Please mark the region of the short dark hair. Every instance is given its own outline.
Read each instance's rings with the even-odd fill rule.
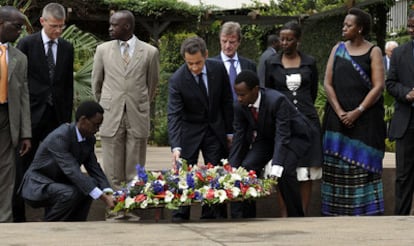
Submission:
[[[295,21],[288,21],[290,22],[285,23],[280,30],[280,31],[285,30],[290,30],[294,32],[294,36],[298,39],[300,39],[302,33],[300,25]]]
[[[259,85],[259,79],[256,73],[250,70],[242,70],[237,76],[235,80],[235,84],[245,83],[249,89],[252,89]]]
[[[193,55],[197,53],[197,52],[201,52],[201,53],[204,57],[206,56],[207,48],[205,41],[201,38],[197,36],[193,36],[195,37],[190,37],[184,40],[181,46],[180,52],[183,57],[185,56],[185,52],[186,53]]]
[[[272,43],[275,43],[279,42],[279,38],[276,34],[272,34],[268,36],[267,39],[267,45],[270,46],[274,44]]]
[[[98,102],[94,101],[83,101],[78,107],[76,111],[75,117],[76,123],[82,117],[80,116],[84,116],[89,119],[93,117],[98,113],[102,114],[104,113],[104,109],[102,107]]]
[[[350,8],[348,12],[348,14],[356,16],[356,22],[357,26],[362,27],[361,35],[364,36],[368,35],[370,33],[371,29],[371,19],[372,19],[370,14],[358,8]]]
[[[130,25],[130,32],[133,33],[135,28],[135,17],[133,13],[131,11],[127,10],[120,10],[115,12],[115,13],[120,14],[125,21]]]
[[[10,21],[14,18],[16,13],[19,14],[23,15],[18,9],[12,6],[3,6],[1,7],[0,8],[0,20],[6,21]]]

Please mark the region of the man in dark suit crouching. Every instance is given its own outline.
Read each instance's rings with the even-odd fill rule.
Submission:
[[[41,207],[45,207],[45,221],[85,221],[87,218],[92,199],[100,199],[111,209],[114,205],[112,194],[112,190],[106,177],[98,162],[94,151],[94,147],[96,140],[94,135],[98,130],[103,120],[103,109],[98,103],[91,101],[86,101],[79,106],[76,112],[76,122],[71,124],[63,124],[48,135],[40,145],[34,159],[24,177],[19,190],[22,196],[29,205],[36,208]],[[89,175],[82,174],[80,167],[83,164]]]
[[[234,132],[233,141],[229,157],[229,162],[233,167],[237,167],[241,166],[248,170],[254,170],[259,175],[264,166],[272,159],[272,166],[270,175],[274,177],[278,177],[278,184],[282,196],[286,202],[289,217],[297,217],[304,216],[304,212],[302,206],[298,182],[296,176],[296,166],[298,159],[306,153],[310,146],[310,140],[313,134],[310,130],[312,128],[304,116],[299,113],[288,99],[282,94],[275,90],[262,88],[259,87],[259,79],[254,72],[247,70],[242,72],[236,77],[234,89],[237,95],[238,103],[234,105],[234,123],[233,121]],[[246,211],[252,212],[245,207],[253,205],[245,203],[242,209],[235,203],[232,207],[232,214],[233,218],[242,217],[253,217],[245,215]]]

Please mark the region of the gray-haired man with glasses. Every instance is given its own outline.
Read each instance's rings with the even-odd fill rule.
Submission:
[[[67,122],[71,122],[73,102],[73,73],[74,51],[73,46],[67,41],[60,37],[65,27],[66,11],[64,7],[57,3],[49,3],[44,7],[40,21],[42,28],[40,31],[25,37],[20,40],[16,47],[26,54],[28,61],[28,81],[30,96],[30,102],[32,129],[32,148],[29,154],[23,158],[17,157],[17,175],[16,186],[18,186],[23,175],[32,161],[39,144],[47,135],[61,124]],[[14,200],[14,221],[25,221],[24,203],[17,195]]]

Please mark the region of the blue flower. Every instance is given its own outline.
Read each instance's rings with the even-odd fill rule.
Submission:
[[[158,194],[164,191],[164,187],[162,183],[157,180],[155,180],[155,182],[154,180],[152,184],[153,190],[153,192],[156,194]]]
[[[203,200],[203,196],[201,192],[197,190],[196,192],[195,190],[195,193],[194,200],[198,201],[202,201]]]
[[[194,189],[195,185],[195,183],[192,173],[187,173],[186,179],[188,187]]]
[[[141,180],[146,183],[148,179],[148,177],[144,166],[142,166],[139,164],[137,164],[136,166],[137,174],[138,177],[140,181]]]

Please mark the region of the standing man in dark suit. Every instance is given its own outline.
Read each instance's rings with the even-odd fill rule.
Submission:
[[[12,222],[12,203],[13,189],[15,181],[15,153],[20,141],[19,155],[24,156],[29,150],[31,146],[30,140],[31,136],[29,96],[27,82],[27,60],[24,54],[9,44],[16,40],[19,36],[25,23],[25,18],[16,8],[9,6],[4,6],[0,8],[0,52],[0,71],[1,75],[0,82],[0,178],[0,222]]]
[[[260,87],[265,87],[265,61],[271,56],[275,54],[279,51],[280,45],[279,37],[274,34],[272,34],[267,37],[267,48],[262,54],[259,59],[258,70],[258,75],[260,82]]]
[[[234,91],[234,81],[238,73],[244,70],[250,70],[256,72],[256,64],[251,60],[238,55],[237,51],[242,39],[242,36],[240,24],[236,22],[229,21],[229,22],[224,23],[220,30],[219,37],[221,49],[220,55],[213,58],[220,60],[224,63],[229,77],[229,80],[233,96],[233,100],[236,101],[237,97]]]
[[[104,109],[96,102],[92,101],[87,101],[80,104],[75,115],[76,123],[68,124],[63,124],[48,135],[40,145],[33,161],[25,175],[19,190],[28,204],[34,207],[45,207],[45,221],[85,221],[87,218],[92,199],[101,199],[110,209],[114,206],[112,194],[112,190],[106,177],[98,162],[94,151],[94,147],[96,140],[94,135],[98,130],[103,120]],[[82,163],[89,175],[83,174],[80,168]]]
[[[407,30],[410,35],[412,40],[394,49],[391,59],[390,67],[386,81],[387,92],[395,98],[395,111],[390,124],[388,136],[392,140],[396,139],[396,172],[395,195],[395,215],[409,215],[411,208],[414,189],[414,58],[413,54],[414,48],[414,11],[412,10],[408,13]]]
[[[47,135],[61,124],[72,120],[73,95],[73,73],[74,51],[73,46],[68,42],[60,37],[65,26],[65,20],[66,16],[64,7],[57,3],[49,3],[43,9],[42,15],[40,18],[40,22],[43,27],[41,31],[25,37],[20,40],[17,46],[27,57],[28,61],[28,79],[30,98],[31,117],[32,129],[32,148],[28,155],[21,158],[17,157],[18,167],[16,174],[16,186],[18,186],[25,172],[32,161],[39,144]],[[13,208],[14,220],[18,222],[25,221],[25,211],[23,199],[15,195]]]
[[[300,193],[300,187],[296,175],[296,165],[299,158],[303,156],[308,150],[310,146],[310,140],[313,136],[310,130],[312,128],[308,121],[300,114],[289,100],[282,94],[275,90],[262,88],[259,87],[259,79],[255,73],[247,70],[240,73],[237,77],[235,83],[235,88],[238,98],[238,102],[234,107],[234,134],[233,141],[229,157],[229,162],[233,167],[237,167],[241,166],[248,170],[254,170],[259,176],[263,167],[272,159],[272,165],[270,175],[279,178],[278,185],[287,206],[288,216],[293,217],[304,216]]]
[[[197,164],[199,152],[202,152],[205,163],[210,163],[214,165],[219,165],[221,159],[227,156],[229,143],[231,142],[233,110],[231,93],[227,74],[225,68],[221,62],[207,59],[208,53],[204,40],[198,37],[192,37],[185,40],[181,47],[181,53],[186,63],[180,67],[172,76],[169,81],[168,122],[168,128],[169,138],[172,149],[173,165],[181,158],[185,159],[190,164]],[[225,206],[217,206],[216,209],[210,209],[206,206],[203,206],[202,213],[202,218],[226,218],[226,213]],[[189,207],[181,207],[180,210],[173,213],[173,221],[189,220],[190,212]]]

